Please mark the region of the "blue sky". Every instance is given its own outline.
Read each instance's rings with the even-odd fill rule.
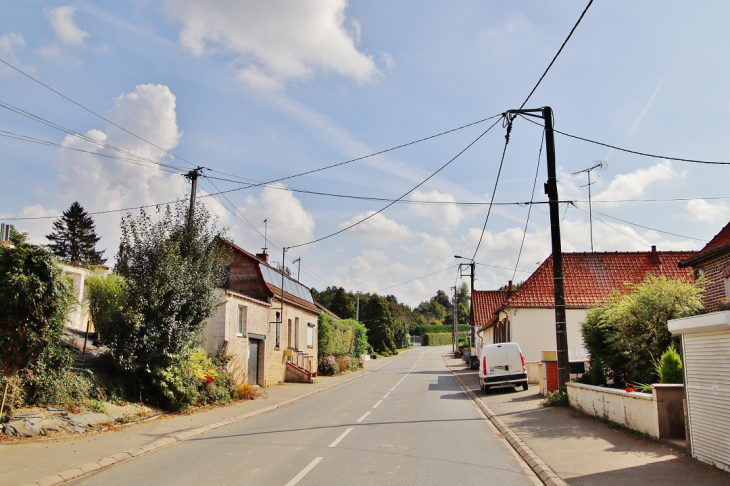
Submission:
[[[199,186],[201,196],[242,186],[223,180],[270,181],[367,155],[518,108],[539,78],[585,7],[586,2],[340,1],[296,2],[211,0],[202,8],[193,0],[132,1],[14,2],[0,6],[0,58],[118,125],[179,157],[174,157],[126,133],[4,65],[0,65],[0,129],[63,145],[66,149],[0,137],[0,163],[4,177],[0,218],[29,233],[33,242],[44,243],[53,219],[16,219],[56,216],[77,199],[91,213],[187,198],[191,186],[179,174],[196,165],[207,167]],[[558,130],[642,152],[691,159],[730,161],[728,59],[730,6],[723,2],[595,2],[527,107],[552,106]],[[501,122],[461,156],[400,203],[352,229],[321,242],[289,250],[288,259],[302,258],[302,283],[321,289],[329,284],[366,292],[392,293],[411,306],[456,282],[455,254],[472,256],[488,211],[486,205],[458,205],[453,202],[489,202],[505,140]],[[579,202],[561,210],[564,251],[590,251],[586,176],[571,174],[606,160],[606,170],[592,172],[594,207],[593,238],[595,251],[699,250],[728,220],[727,166],[700,165],[627,154],[557,135],[560,199]],[[281,261],[280,249],[324,237],[384,207],[384,202],[327,197],[286,190],[291,189],[390,199],[402,196],[474,141],[492,122],[485,122],[425,142],[310,175],[285,180],[275,187],[246,189],[203,199],[237,244],[255,252],[263,246],[263,219],[268,219],[271,260]],[[511,279],[522,280],[551,252],[547,208],[534,205],[517,273],[515,268],[528,208],[506,204],[493,207],[477,258],[477,289],[494,289]],[[495,201],[509,203],[530,201],[542,129],[518,118],[514,125]],[[110,154],[109,149],[10,112],[10,105],[100,142],[176,168],[172,173],[73,150]],[[107,256],[113,257],[118,241],[120,212],[94,215]],[[534,199],[544,202],[545,160],[543,154]]]

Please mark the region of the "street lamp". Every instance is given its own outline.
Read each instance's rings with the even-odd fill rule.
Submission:
[[[470,267],[470,289],[471,293],[470,306],[470,348],[475,348],[476,344],[475,335],[474,302],[473,304],[474,294],[475,266],[475,262],[474,259],[457,255],[453,258],[460,259],[470,260],[470,264],[459,264],[459,268],[460,274],[462,266],[469,265]],[[473,361],[477,356],[471,356],[469,366],[473,366]]]

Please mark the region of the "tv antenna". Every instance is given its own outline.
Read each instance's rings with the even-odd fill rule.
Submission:
[[[598,161],[594,161],[597,163],[591,167],[572,173],[575,175],[582,173],[587,173],[588,179],[588,183],[582,187],[588,187],[589,203],[589,214],[590,236],[591,252],[595,251],[593,245],[592,222],[592,213],[591,190],[591,185],[593,184],[591,181],[591,171],[596,169],[601,170],[605,170],[607,166],[607,161],[603,160]]]

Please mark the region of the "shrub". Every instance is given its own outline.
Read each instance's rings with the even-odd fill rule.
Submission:
[[[683,367],[680,356],[674,346],[670,346],[662,355],[657,366],[657,372],[659,375],[660,383],[665,384],[680,384],[684,382]]]
[[[259,393],[257,388],[250,384],[247,382],[236,386],[234,398],[237,400],[253,400],[257,397]]]
[[[565,407],[569,406],[569,399],[568,394],[564,391],[558,390],[549,393],[540,403],[541,407],[545,407],[560,406]]]
[[[427,333],[453,333],[453,325],[424,325],[415,327],[411,333],[413,335],[417,335],[421,336]],[[457,326],[457,332],[469,332],[469,325],[461,324]]]
[[[453,338],[451,333],[426,333],[422,335],[422,346],[438,346],[452,344],[453,342]]]
[[[603,364],[599,358],[595,358],[592,363],[591,367],[590,378],[590,384],[596,386],[603,386],[607,384],[606,378],[604,373]]]
[[[336,363],[338,368],[338,373],[342,373],[348,370],[349,363],[350,359],[349,357],[341,356],[336,359]]]
[[[336,358],[334,356],[330,355],[321,360],[318,367],[318,374],[333,376],[339,373],[339,367],[336,362]]]
[[[91,380],[87,377],[80,376],[72,372],[70,368],[73,362],[73,356],[70,351],[59,347],[55,347],[47,350],[35,365],[22,374],[23,381],[26,391],[25,402],[29,405],[38,405],[42,406],[51,405],[65,406],[78,405],[89,407],[94,407],[93,400],[103,398],[94,394],[94,388]]]

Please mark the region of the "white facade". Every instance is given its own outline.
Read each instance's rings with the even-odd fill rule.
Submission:
[[[507,308],[499,312],[499,320],[507,319],[509,326],[509,341],[518,343],[522,351],[526,361],[541,361],[542,351],[556,351],[555,312],[553,308]],[[589,356],[583,342],[580,325],[585,319],[587,309],[566,309],[566,325],[568,342],[569,360],[574,361],[587,360]],[[480,333],[477,339],[480,345],[494,344],[493,327]]]

